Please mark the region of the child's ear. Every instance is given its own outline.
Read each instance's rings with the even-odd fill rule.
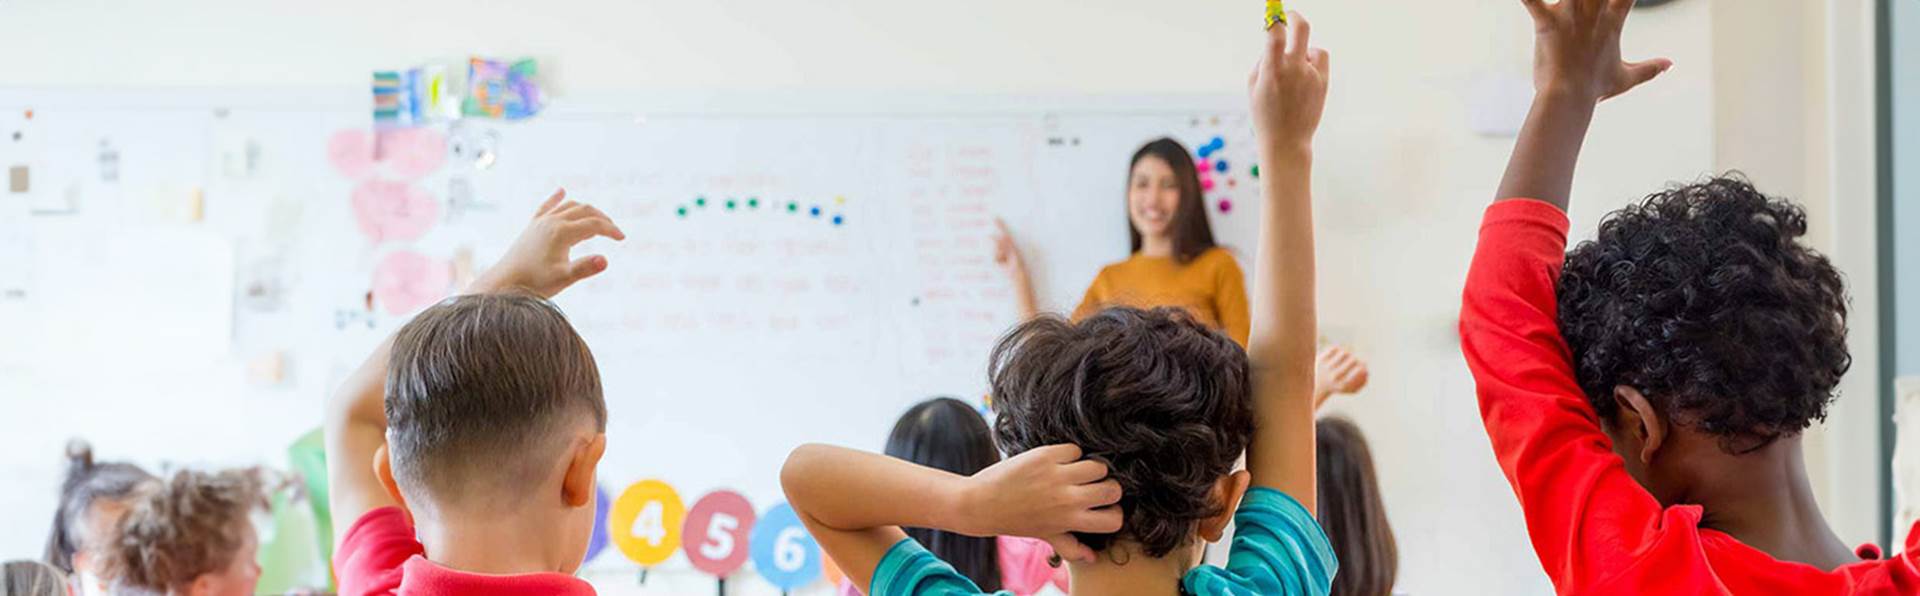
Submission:
[[[375,451],[373,461],[374,472],[377,479],[390,498],[398,505],[405,515],[408,524],[412,525],[414,520],[405,498],[398,486],[393,471],[387,445],[383,443]]]
[[[584,444],[576,447],[572,452],[562,486],[562,496],[565,506],[578,508],[591,506],[595,491],[595,471],[606,450],[606,434],[600,433],[595,435]]]
[[[1615,387],[1614,394],[1621,431],[1637,439],[1640,444],[1640,452],[1638,456],[1643,463],[1650,463],[1661,447],[1668,432],[1667,421],[1655,409],[1645,395],[1635,388],[1621,385]]]
[[[1201,538],[1208,542],[1217,542],[1222,539],[1227,525],[1231,520],[1239,503],[1250,484],[1250,472],[1240,469],[1217,481],[1214,492],[1221,506],[1220,513],[1202,521],[1199,529]]]
[[[203,573],[192,580],[186,592],[187,596],[205,596],[215,594],[214,580],[212,573]]]

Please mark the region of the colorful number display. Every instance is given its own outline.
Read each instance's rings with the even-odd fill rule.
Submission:
[[[821,577],[822,565],[819,547],[805,529],[794,510],[787,503],[780,503],[765,513],[752,533],[751,555],[758,573],[778,588],[789,591],[808,585]]]
[[[755,524],[755,512],[750,502],[736,491],[718,490],[703,497],[693,506],[687,515],[683,531],[683,550],[694,567],[716,577],[725,577],[741,567],[748,557],[749,536]]]
[[[593,529],[583,563],[590,562],[605,550],[610,541],[608,526],[608,520],[612,500],[603,486],[596,485],[595,493],[595,517]]]
[[[642,566],[653,566],[665,561],[679,548],[681,539],[680,533],[686,512],[683,502],[675,489],[664,482],[656,480],[645,480],[628,487],[615,502],[610,513],[608,526],[613,542],[627,558]]]

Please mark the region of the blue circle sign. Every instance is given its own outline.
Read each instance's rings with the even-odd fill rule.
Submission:
[[[750,542],[750,556],[759,574],[783,591],[792,591],[817,581],[821,577],[822,565],[819,547],[790,506],[784,502],[768,510],[757,523],[752,532]]]

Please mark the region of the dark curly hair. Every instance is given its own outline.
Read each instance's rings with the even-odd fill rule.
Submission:
[[[1116,537],[1125,536],[1139,542],[1147,556],[1159,558],[1192,540],[1202,520],[1223,513],[1213,496],[1216,482],[1230,473],[1253,433],[1254,421],[1247,355],[1236,342],[1177,309],[1110,308],[1074,324],[1056,317],[1036,318],[1012,330],[992,351],[989,377],[997,415],[995,430],[1000,447],[1011,455],[1051,444],[1077,444],[1089,458],[1104,461],[1123,489],[1124,525],[1117,534],[1078,534],[1080,541],[1097,550],[1105,550]]]
[[[1605,217],[1594,240],[1581,243],[1568,254],[1558,287],[1559,327],[1572,352],[1578,383],[1603,418],[1615,414],[1614,386],[1634,386],[1669,418],[1722,439],[1722,448],[1734,453],[1751,452],[1824,419],[1836,385],[1852,363],[1845,343],[1848,300],[1842,276],[1825,257],[1798,242],[1808,228],[1804,210],[1788,200],[1767,197],[1737,174],[1670,188]]]

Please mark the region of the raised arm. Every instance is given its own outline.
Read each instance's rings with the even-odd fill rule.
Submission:
[[[1118,482],[1107,478],[1107,466],[1094,460],[1081,460],[1081,450],[1071,445],[1041,447],[999,462],[968,478],[883,455],[824,445],[804,445],[790,454],[780,477],[789,502],[819,544],[864,593],[872,593],[875,570],[890,548],[907,537],[899,526],[935,528],[975,536],[1013,535],[1046,539],[1062,557],[1090,561],[1095,554],[1068,534],[1075,531],[1102,533],[1118,531],[1124,520],[1116,504],[1122,495]]]
[[[1496,200],[1523,198],[1549,202],[1564,211],[1568,205],[1576,163],[1598,102],[1624,93],[1652,79],[1672,66],[1671,60],[1655,59],[1630,64],[1621,60],[1620,35],[1633,0],[1563,0],[1551,6],[1543,0],[1522,0],[1536,26],[1535,77],[1536,95],[1500,185]]]
[[[1302,15],[1290,12],[1288,25],[1271,27],[1266,51],[1250,80],[1251,108],[1258,142],[1264,207],[1261,211],[1260,240],[1255,262],[1251,336],[1247,349],[1253,372],[1257,430],[1247,456],[1252,484],[1282,490],[1312,511],[1316,510],[1314,438],[1314,389],[1316,324],[1314,248],[1311,207],[1312,142],[1322,114],[1328,88],[1329,58],[1327,51],[1309,47],[1310,25]]]
[[[389,336],[350,377],[326,405],[325,438],[329,478],[329,502],[335,521],[333,538],[336,545],[355,521],[371,510],[398,504],[380,483],[374,471],[375,454],[383,454],[387,421],[384,412],[384,391],[391,340]],[[604,271],[608,263],[602,255],[569,259],[571,248],[594,235],[624,240],[624,234],[599,210],[585,204],[565,200],[565,191],[558,191],[541,205],[531,222],[499,262],[478,277],[465,293],[487,293],[519,288],[550,298],[574,283]]]
[[[1564,262],[1568,223],[1565,213],[1575,164],[1596,104],[1653,78],[1671,64],[1663,59],[1628,65],[1620,60],[1619,35],[1632,4],[1631,0],[1564,0],[1552,6],[1538,0],[1523,0],[1536,25],[1536,100],[1511,158],[1496,204],[1488,208],[1463,295],[1460,323],[1462,352],[1475,378],[1481,413],[1497,460],[1519,499],[1535,550],[1550,579],[1561,592],[1607,592],[1595,584],[1644,567],[1643,560],[1657,557],[1670,566],[1698,553],[1698,544],[1668,537],[1693,530],[1694,522],[1663,516],[1661,505],[1628,475],[1576,380],[1570,350],[1559,332],[1556,282]]]

